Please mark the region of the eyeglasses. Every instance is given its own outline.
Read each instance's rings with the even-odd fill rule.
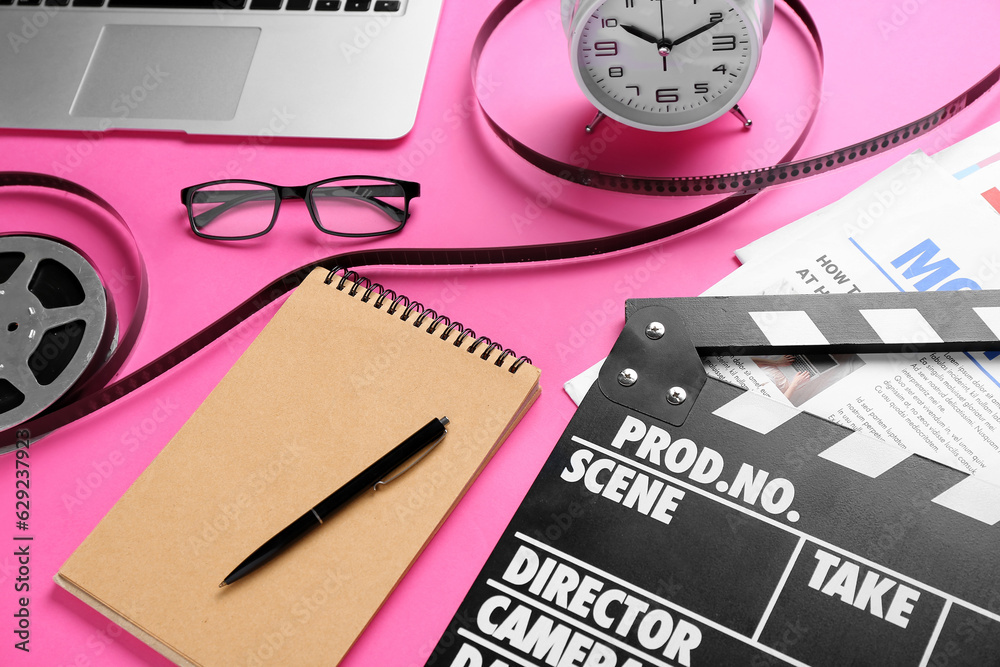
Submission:
[[[420,185],[414,182],[367,176],[344,176],[295,187],[289,187],[248,180],[233,180],[215,181],[185,188],[181,192],[181,199],[187,209],[192,231],[201,238],[220,240],[240,240],[258,237],[270,231],[274,225],[281,201],[287,199],[301,199],[305,201],[316,227],[325,233],[349,237],[360,237],[386,235],[401,230],[409,216],[409,201],[420,195]]]

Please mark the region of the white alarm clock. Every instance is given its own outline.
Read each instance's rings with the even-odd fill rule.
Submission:
[[[749,86],[759,63],[762,47],[774,16],[774,0],[562,0],[562,16],[569,40],[572,67],[581,89],[599,112],[589,129],[605,115],[636,128],[659,131],[675,131],[693,128],[709,122],[732,110],[749,128],[750,122],[736,105]]]

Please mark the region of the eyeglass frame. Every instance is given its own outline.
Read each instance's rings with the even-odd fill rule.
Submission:
[[[286,186],[246,179],[223,179],[185,187],[180,192],[182,202],[185,206],[192,231],[198,237],[210,240],[228,241],[247,240],[265,235],[273,228],[279,213],[281,202],[287,199],[300,199],[305,202],[314,225],[323,233],[344,237],[371,237],[391,234],[402,230],[410,216],[409,205],[412,199],[420,196],[420,183],[378,176],[362,175],[349,175],[325,179],[302,186]],[[356,197],[377,206],[391,219],[399,223],[395,228],[381,231],[360,233],[354,232],[337,232],[326,229],[321,224],[313,196],[314,188],[328,183],[352,179],[371,179],[402,187],[404,201],[402,209],[377,199],[366,197]],[[196,216],[192,209],[194,193],[208,186],[232,183],[262,186],[273,192],[275,196],[274,210],[270,221],[266,228],[257,233],[240,236],[221,236],[209,235],[200,231],[195,220]]]

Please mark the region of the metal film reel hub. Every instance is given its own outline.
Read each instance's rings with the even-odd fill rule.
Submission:
[[[0,430],[12,427],[42,412],[63,396],[97,364],[102,363],[116,328],[103,285],[95,268],[78,252],[67,245],[40,236],[0,236]]]

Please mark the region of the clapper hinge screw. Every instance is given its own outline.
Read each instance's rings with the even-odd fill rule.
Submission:
[[[682,387],[673,387],[668,390],[666,401],[672,405],[680,405],[687,399],[687,393]]]
[[[618,378],[619,384],[625,387],[629,387],[635,384],[638,378],[637,372],[630,368],[626,368],[619,373]]]
[[[665,328],[662,323],[654,321],[648,324],[645,330],[646,337],[652,340],[659,340],[665,333]]]

